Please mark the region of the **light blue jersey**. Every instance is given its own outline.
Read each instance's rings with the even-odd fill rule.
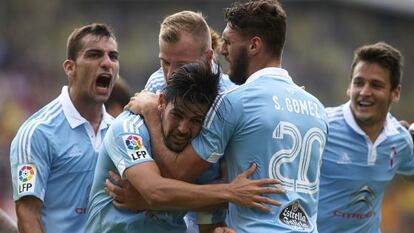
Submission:
[[[339,232],[344,233],[380,233],[381,207],[385,188],[397,173],[405,175],[414,175],[414,168],[413,145],[411,137],[406,129],[401,126],[395,118],[388,114],[384,128],[374,144],[357,124],[350,109],[350,102],[338,107],[327,109],[329,121],[329,135],[323,158],[321,170],[320,195],[318,218],[318,228],[321,233]]]
[[[199,156],[206,161],[215,162],[224,155],[230,181],[250,167],[252,163],[257,163],[257,168],[251,179],[275,178],[281,181],[281,185],[287,192],[282,195],[270,195],[268,196],[283,203],[281,207],[271,206],[273,212],[267,213],[254,209],[240,207],[230,203],[229,208],[229,213],[226,220],[228,226],[240,233],[297,232],[318,232],[316,225],[318,198],[319,172],[321,158],[327,135],[327,118],[323,105],[314,97],[293,83],[287,72],[279,68],[266,68],[256,72],[242,85],[221,95],[216,99],[215,107],[211,108],[204,123],[201,134],[192,141],[193,147]]]
[[[11,145],[11,154],[10,158],[14,201],[26,196],[35,196],[43,202],[41,213],[41,221],[47,233],[72,233],[83,232],[83,227],[86,221],[86,211],[88,199],[99,148],[103,137],[113,118],[102,109],[105,113],[96,136],[94,130],[87,120],[82,117],[73,105],[69,97],[68,88],[64,87],[60,96],[31,116],[20,128]]]
[[[164,74],[162,68],[153,73],[148,80],[145,86],[145,90],[155,93],[158,91],[163,91],[166,85]],[[200,175],[196,181],[197,184],[207,184],[212,182],[222,177],[221,172],[220,164],[215,162],[207,171]],[[219,88],[219,92],[223,92],[231,89],[238,86],[232,82],[226,74],[220,72]],[[197,233],[198,231],[196,223],[196,215],[194,212],[190,212],[186,217],[186,221],[189,229],[188,229],[187,233]],[[224,221],[225,217],[226,211],[217,211],[208,218],[211,220],[205,220],[202,224],[213,223],[219,223]],[[213,64],[214,69],[218,69],[218,65]]]
[[[88,207],[88,219],[85,232],[90,233],[100,233],[109,232],[124,233],[128,232],[151,233],[184,233],[186,228],[183,219],[185,212],[181,211],[150,211],[136,212],[128,211],[116,208],[112,203],[112,198],[104,192],[105,180],[108,176],[108,171],[116,171],[118,175],[123,176],[126,169],[144,162],[154,162],[151,156],[150,137],[146,127],[142,118],[129,112],[123,112],[115,119],[106,136],[99,154],[99,158],[97,164]]]
[[[163,91],[166,86],[166,84],[164,74],[162,68],[160,68],[151,75],[148,80],[146,84],[144,89],[151,92],[155,93],[158,91]],[[223,92],[233,88],[237,86],[237,85],[232,82],[226,74],[222,73],[220,73],[219,88],[219,92]],[[215,69],[218,69],[217,65],[214,65]]]

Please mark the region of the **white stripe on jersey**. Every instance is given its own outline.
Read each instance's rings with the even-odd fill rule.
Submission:
[[[124,132],[137,133],[137,132],[139,128],[144,122],[143,118],[140,117],[136,115],[131,114],[123,123],[123,128]]]
[[[333,108],[325,108],[328,118],[328,122],[333,122],[335,121],[344,119],[344,117],[342,107],[335,107]]]
[[[58,99],[55,99],[49,107],[45,108],[41,114],[35,118],[32,119],[25,123],[19,138],[18,148],[19,164],[26,163],[30,163],[32,159],[31,156],[31,142],[32,136],[35,130],[39,125],[48,123],[52,121],[62,110],[61,104]]]

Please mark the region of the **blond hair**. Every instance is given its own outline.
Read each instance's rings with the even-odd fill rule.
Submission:
[[[183,11],[170,15],[165,18],[161,24],[159,36],[159,40],[169,43],[175,43],[179,41],[183,33],[190,35],[199,45],[200,50],[204,51],[211,48],[211,37],[209,27],[204,17],[201,12],[186,11]]]

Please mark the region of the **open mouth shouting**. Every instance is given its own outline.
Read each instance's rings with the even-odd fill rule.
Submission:
[[[112,78],[113,78],[112,74],[108,73],[103,73],[99,74],[96,80],[96,84],[97,90],[99,94],[104,94],[104,95],[108,94],[110,89],[109,89],[111,82]]]

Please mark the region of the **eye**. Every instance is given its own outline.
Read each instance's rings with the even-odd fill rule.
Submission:
[[[204,120],[204,119],[199,118],[195,118],[191,120],[192,123],[198,125],[202,125]]]
[[[173,111],[170,113],[173,118],[180,119],[182,118],[182,115],[180,113]]]
[[[361,87],[365,84],[364,83],[362,80],[358,79],[354,79],[353,84],[353,85],[357,87]]]
[[[114,52],[112,53],[110,53],[109,56],[112,61],[118,61],[119,59],[119,54]]]
[[[385,87],[385,84],[380,82],[373,82],[372,85],[373,88],[377,89],[381,89]]]

